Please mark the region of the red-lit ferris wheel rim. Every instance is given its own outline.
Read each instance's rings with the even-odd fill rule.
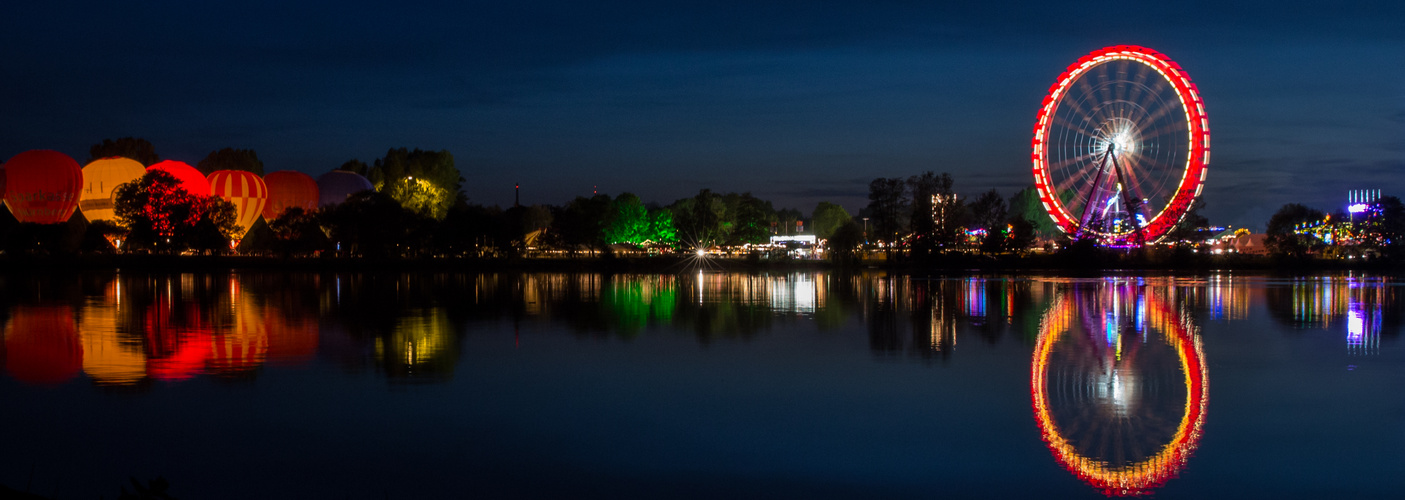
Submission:
[[[1202,189],[1209,161],[1209,129],[1203,103],[1197,88],[1188,75],[1179,65],[1162,54],[1148,48],[1130,45],[1119,45],[1102,48],[1081,58],[1062,73],[1046,95],[1036,121],[1032,143],[1033,172],[1040,199],[1046,211],[1060,229],[1069,234],[1077,234],[1080,222],[1061,202],[1050,174],[1049,148],[1046,141],[1053,123],[1051,118],[1072,84],[1089,70],[1103,64],[1120,60],[1133,61],[1150,67],[1170,83],[1184,111],[1188,136],[1188,148],[1185,165],[1175,191],[1166,204],[1141,228],[1146,240],[1152,242],[1161,238],[1181,221]],[[1106,241],[1125,241],[1131,230],[1121,233],[1098,233]]]

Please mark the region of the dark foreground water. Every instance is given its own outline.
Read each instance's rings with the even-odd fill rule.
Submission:
[[[1347,275],[1271,278],[1221,274],[1204,277],[1111,276],[1099,278],[1004,276],[948,278],[826,273],[757,274],[692,272],[675,275],[527,274],[88,274],[0,277],[0,485],[61,498],[114,498],[128,478],[166,477],[178,499],[474,497],[816,498],[1085,497],[1146,493],[1165,498],[1395,497],[1405,485],[1405,346],[1401,346],[1402,296],[1392,279]]]

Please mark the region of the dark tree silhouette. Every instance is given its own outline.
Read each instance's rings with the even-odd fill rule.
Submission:
[[[256,152],[251,149],[242,149],[224,148],[210,153],[195,166],[202,173],[208,175],[214,171],[225,170],[247,171],[261,176],[264,175],[264,166],[262,161],[258,159]]]
[[[835,231],[845,224],[852,221],[852,217],[842,206],[827,202],[819,202],[812,214],[811,220],[814,233],[818,238],[827,239],[831,237]]]
[[[116,156],[126,157],[140,162],[145,166],[149,166],[162,160],[156,153],[152,144],[144,139],[132,137],[125,137],[115,140],[105,139],[100,143],[90,147],[90,154],[89,163],[98,159]]]
[[[873,239],[888,242],[895,242],[906,223],[906,217],[909,206],[906,189],[907,185],[903,178],[875,178],[870,184],[869,201],[868,209],[871,214],[871,232]]]

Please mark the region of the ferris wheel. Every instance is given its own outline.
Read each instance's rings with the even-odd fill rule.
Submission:
[[[1159,240],[1180,222],[1202,190],[1209,158],[1209,129],[1203,103],[1195,85],[1179,65],[1156,51],[1139,46],[1119,45],[1096,50],[1069,66],[1050,89],[1037,118],[1032,145],[1035,183],[1045,209],[1059,228],[1076,239],[1093,238],[1104,244],[1143,244]]]

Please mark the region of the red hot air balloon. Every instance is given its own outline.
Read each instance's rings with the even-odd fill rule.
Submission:
[[[268,201],[268,189],[263,179],[251,172],[244,171],[220,170],[211,173],[208,177],[211,187],[211,194],[222,198],[230,202],[236,207],[237,219],[236,223],[243,228],[235,237],[236,241],[242,238],[257,220]]]
[[[211,196],[211,187],[209,181],[195,168],[185,163],[171,160],[166,160],[147,167],[147,171],[158,170],[164,171],[172,175],[180,182],[180,186],[192,195],[203,196]]]
[[[265,179],[269,193],[269,199],[264,208],[263,216],[266,221],[272,221],[289,208],[301,208],[306,211],[311,211],[317,208],[319,200],[319,189],[315,180],[308,175],[300,172],[284,170],[266,174]]]
[[[3,198],[16,219],[22,222],[53,224],[66,222],[77,208],[82,187],[82,172],[77,162],[63,153],[46,150],[32,150],[17,154],[5,163],[5,187]]]

